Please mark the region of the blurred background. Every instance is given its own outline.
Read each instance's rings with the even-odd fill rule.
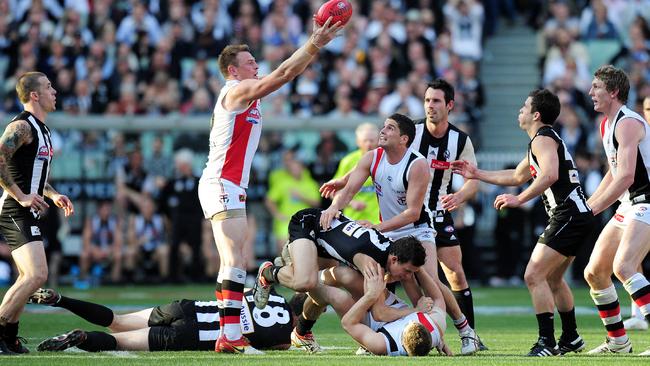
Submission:
[[[45,219],[51,285],[71,284],[80,289],[109,284],[213,282],[218,270],[218,257],[208,223],[202,217],[196,186],[207,156],[210,119],[216,96],[224,82],[215,59],[226,44],[247,43],[260,64],[260,75],[268,74],[305,41],[311,31],[311,16],[323,1],[295,0],[110,1],[102,0],[0,0],[0,118],[5,124],[22,109],[14,91],[16,77],[36,69],[47,74],[57,91],[57,111],[48,117],[56,150],[50,178],[53,187],[73,200],[77,213],[67,220],[55,209]],[[282,224],[298,208],[329,205],[318,197],[317,187],[334,176],[341,158],[356,148],[355,127],[366,121],[380,126],[386,116],[399,111],[415,119],[425,117],[422,100],[427,82],[441,76],[456,87],[455,107],[449,120],[471,134],[480,168],[501,170],[524,158],[529,138],[517,125],[517,113],[532,88],[547,87],[560,96],[563,110],[555,126],[575,159],[588,196],[594,191],[604,172],[604,158],[597,126],[602,117],[595,114],[587,94],[595,69],[610,62],[627,70],[631,80],[629,107],[642,113],[643,98],[650,97],[650,0],[543,1],[539,0],[351,0],[355,14],[340,36],[330,43],[302,75],[262,101],[265,129],[254,161],[248,195],[249,226],[247,263],[252,275],[260,261],[277,256],[277,247],[287,239]],[[484,184],[476,198],[456,213],[455,221],[462,242],[466,273],[471,281],[489,286],[519,286],[528,256],[547,220],[539,199],[520,209],[493,210],[493,198],[507,189]],[[582,284],[582,271],[596,236],[587,239],[570,275],[573,283]],[[0,283],[9,284],[14,274],[7,245],[0,245]],[[612,214],[606,211],[600,219],[604,223]]]

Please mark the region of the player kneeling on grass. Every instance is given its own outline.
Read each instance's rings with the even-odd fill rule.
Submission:
[[[346,332],[365,349],[376,355],[403,356],[426,356],[434,348],[447,355],[452,355],[443,338],[446,327],[444,304],[442,297],[437,295],[435,299],[425,298],[426,308],[421,311],[415,311],[392,322],[379,322],[374,319],[370,310],[377,302],[384,302],[389,299],[392,307],[406,305],[393,295],[383,296],[386,292],[383,269],[377,264],[367,269],[364,273],[364,294],[356,303],[350,294],[338,288],[321,284],[308,294],[318,304],[330,304],[341,318],[341,325]]]
[[[30,297],[30,302],[64,308],[93,324],[110,328],[111,333],[76,329],[64,334],[44,340],[37,347],[38,351],[61,351],[75,346],[85,351],[94,352],[114,350],[145,351],[182,351],[213,350],[222,328],[216,301],[178,300],[171,303],[126,314],[116,314],[110,309],[102,305],[65,297],[50,289],[40,289]],[[262,310],[253,306],[252,293],[249,289],[244,294],[243,305],[240,316],[242,332],[256,349],[286,350],[290,347],[290,334],[294,324],[294,315],[291,307],[283,297],[274,292],[271,294],[268,305]],[[291,302],[301,305],[304,297]]]

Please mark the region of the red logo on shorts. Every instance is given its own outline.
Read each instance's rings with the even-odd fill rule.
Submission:
[[[246,200],[246,198],[247,196],[243,194],[240,194],[239,197],[239,202],[245,202]]]

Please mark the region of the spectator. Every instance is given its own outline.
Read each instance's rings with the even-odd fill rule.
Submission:
[[[286,150],[283,155],[283,168],[271,172],[269,178],[269,187],[265,202],[266,206],[273,218],[273,233],[275,237],[276,247],[276,254],[280,255],[283,246],[288,238],[288,233],[287,229],[289,220],[294,213],[302,209],[312,207],[318,207],[320,203],[319,187],[303,164],[297,159],[293,150]]]
[[[474,0],[460,0],[458,1],[450,1],[443,7],[449,25],[452,43],[452,49],[458,56],[476,61],[480,60],[482,56],[482,37],[484,17],[484,10],[482,5]]]
[[[396,84],[396,90],[382,98],[379,107],[380,116],[386,117],[394,113],[402,113],[411,116],[421,116],[425,114],[420,99],[414,96],[412,90],[411,86],[406,79],[399,79]]]
[[[598,39],[602,39],[619,40],[619,35],[613,23],[609,20],[607,8],[601,0],[595,0],[590,3],[593,11],[593,15],[591,20],[586,27],[582,34],[582,39],[586,41]]]
[[[122,270],[123,230],[122,219],[113,213],[113,203],[107,200],[98,202],[96,213],[86,218],[83,230],[83,244],[79,260],[80,272],[80,278],[83,287],[87,287],[88,275],[91,267],[96,266],[103,267],[110,266],[111,270],[110,280],[116,284],[121,282]]]
[[[122,20],[117,30],[116,36],[116,40],[121,43],[125,43],[131,45],[135,44],[138,36],[142,37],[147,36],[147,44],[151,46],[157,45],[163,35],[158,22],[155,17],[148,12],[143,2],[136,1],[133,6],[132,13],[123,19]]]
[[[135,280],[151,280],[147,282],[154,282],[161,279],[165,280],[169,279],[169,247],[167,243],[165,234],[167,231],[162,216],[156,212],[156,207],[153,201],[148,198],[144,198],[138,201],[139,212],[129,218],[128,239],[128,246],[125,256],[125,268],[129,276],[135,276]]]

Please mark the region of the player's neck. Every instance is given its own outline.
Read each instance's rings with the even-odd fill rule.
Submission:
[[[408,147],[401,145],[398,146],[393,148],[386,148],[384,149],[386,153],[388,163],[392,164],[396,164],[400,162],[408,149]]]
[[[48,113],[43,110],[39,105],[35,105],[31,103],[27,103],[29,104],[24,104],[24,110],[31,113],[35,117],[40,121],[45,124],[47,116]]]
[[[443,120],[438,123],[437,124],[429,121],[426,122],[426,127],[429,132],[433,137],[440,138],[444,136],[449,126],[449,123],[447,119]]]
[[[536,135],[539,130],[540,129],[545,126],[549,126],[541,122],[533,122],[530,126],[526,131],[530,138],[531,139]]]
[[[624,104],[617,100],[612,100],[612,101],[606,111],[604,111],[607,117],[609,123],[610,122],[611,124],[611,122],[616,120],[616,115],[623,105]]]

